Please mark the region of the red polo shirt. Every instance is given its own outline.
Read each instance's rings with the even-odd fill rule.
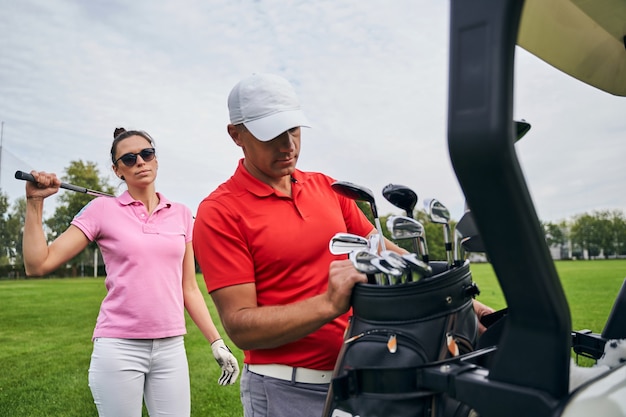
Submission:
[[[209,292],[228,286],[246,283],[255,283],[258,306],[290,304],[322,293],[327,289],[329,264],[333,260],[339,258],[329,253],[328,245],[331,238],[336,232],[349,232],[366,237],[374,228],[354,202],[335,193],[330,186],[335,180],[323,174],[297,171],[293,174],[292,197],[277,194],[274,189],[250,175],[243,165],[242,158],[234,175],[200,203],[194,227],[194,250]],[[342,341],[348,315],[346,314],[325,325],[317,331],[299,340],[277,348],[245,351],[245,362],[255,364],[277,363],[292,366],[326,370],[333,369]]]

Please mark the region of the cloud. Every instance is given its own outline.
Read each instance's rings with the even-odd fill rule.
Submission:
[[[156,140],[160,163],[158,190],[195,210],[201,199],[232,174],[242,154],[226,134],[228,91],[239,79],[253,72],[277,72],[292,81],[314,128],[305,130],[299,168],[328,173],[336,178],[362,184],[378,193],[380,214],[401,211],[382,200],[381,188],[392,181],[412,187],[422,200],[434,196],[448,206],[454,218],[461,216],[464,199],[453,171],[447,151],[448,2],[416,1],[298,1],[260,0],[163,2],[139,1],[88,2],[27,0],[5,4],[0,22],[4,34],[0,42],[0,120],[5,121],[0,187],[13,198],[23,194],[23,185],[11,178],[15,169],[39,169],[61,173],[72,159],[95,161],[106,175],[110,173],[109,152],[114,126],[147,130]],[[626,152],[624,140],[626,101],[586,86],[517,48],[514,118],[525,118],[534,126],[516,148],[541,219],[556,220],[597,208],[625,208],[622,161]]]

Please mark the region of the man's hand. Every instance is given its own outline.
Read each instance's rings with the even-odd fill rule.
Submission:
[[[480,321],[483,316],[496,312],[493,308],[489,307],[474,299],[473,304],[474,310],[478,319],[479,331],[479,335],[486,331],[486,327]]]
[[[240,372],[238,362],[228,347],[227,347],[222,339],[218,339],[211,344],[211,346],[213,355],[222,370],[222,374],[218,380],[218,385],[231,385],[235,383]]]
[[[350,299],[354,285],[360,282],[367,283],[367,279],[365,275],[357,271],[352,263],[348,260],[339,260],[331,262],[329,269],[329,281],[326,295],[329,302],[337,316],[342,314],[348,311],[350,307]]]

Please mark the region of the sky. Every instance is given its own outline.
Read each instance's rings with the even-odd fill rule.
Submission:
[[[148,131],[155,139],[159,164],[157,191],[196,210],[200,201],[233,173],[242,154],[226,133],[228,92],[239,80],[255,72],[275,73],[291,80],[313,128],[302,131],[302,146],[298,169],[323,172],[338,180],[349,181],[372,189],[380,215],[404,213],[384,200],[381,188],[390,183],[406,185],[417,192],[419,209],[427,198],[437,198],[449,209],[454,220],[463,214],[464,197],[454,173],[447,149],[447,121],[449,2],[440,0],[324,0],[314,1],[256,0],[109,0],[0,0],[0,119],[2,126],[0,188],[12,201],[24,193],[24,183],[14,179],[15,170],[40,170],[62,174],[73,160],[94,161],[120,194],[126,188],[112,173],[109,153],[115,126]],[[597,210],[626,210],[625,174],[626,140],[626,100],[583,84],[517,47],[515,80],[514,119],[524,119],[532,125],[530,132],[514,146],[540,220],[559,221]],[[46,215],[51,215],[56,200],[46,202]]]

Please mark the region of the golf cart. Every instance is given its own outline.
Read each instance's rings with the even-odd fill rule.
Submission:
[[[515,153],[513,115],[513,82],[515,48],[518,44],[547,62],[584,82],[616,95],[626,95],[626,49],[624,43],[626,32],[626,2],[622,0],[451,0],[448,143],[452,164],[507,302],[508,310],[506,326],[495,350],[478,351],[442,366],[426,367],[419,377],[421,387],[444,393],[472,407],[482,417],[553,416],[626,416],[626,364],[590,381],[572,393],[568,389],[572,340],[569,307]],[[593,60],[580,57],[588,50],[593,53]]]

